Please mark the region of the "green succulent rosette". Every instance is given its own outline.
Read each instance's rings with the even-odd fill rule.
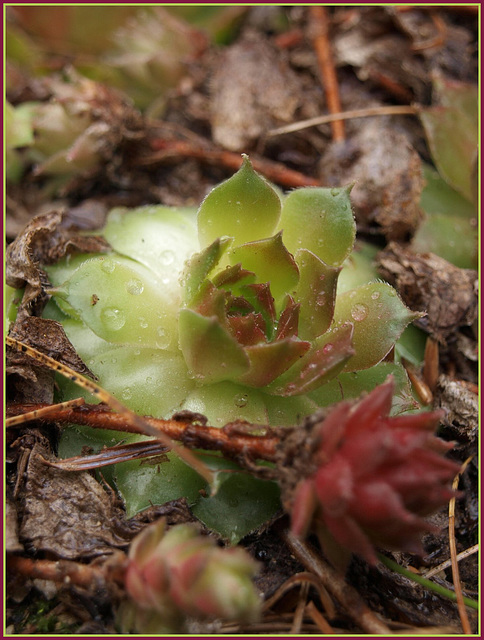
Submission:
[[[69,338],[103,386],[138,413],[166,418],[183,409],[205,414],[212,425],[219,426],[237,420],[282,426],[300,424],[305,416],[333,400],[321,390],[351,376],[352,384],[343,383],[346,390],[372,388],[373,382],[399,366],[381,362],[416,315],[406,308],[391,285],[377,281],[351,285],[357,280],[351,272],[339,290],[338,275],[348,269],[356,232],[349,196],[351,188],[300,188],[283,197],[254,170],[246,156],[239,172],[209,192],[198,211],[157,206],[111,210],[103,234],[113,248],[110,254],[71,257],[47,269],[54,288],[45,315],[62,321]],[[279,506],[277,486],[235,472],[234,464],[212,456],[205,461],[219,472],[217,495],[206,498],[199,495],[206,483],[171,453],[168,462],[157,466],[135,462],[115,465],[110,477],[126,500],[128,514],[153,504],[185,496],[202,520],[234,543],[270,516]],[[105,436],[79,427],[61,440],[60,454],[75,455],[84,444],[113,444],[122,440],[111,433]],[[79,390],[62,382],[64,398],[79,396]],[[403,390],[406,381],[400,370],[396,376]]]

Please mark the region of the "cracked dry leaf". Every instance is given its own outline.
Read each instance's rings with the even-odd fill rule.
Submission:
[[[443,344],[459,327],[471,325],[477,317],[478,305],[477,293],[478,283],[477,272],[469,269],[461,269],[432,253],[418,254],[404,248],[393,241],[386,249],[378,254],[378,271],[387,281],[394,285],[404,301],[412,310],[426,312],[426,316],[418,320],[418,324]]]
[[[26,478],[23,487],[23,517],[20,528],[20,538],[38,552],[48,553],[60,558],[69,559],[87,558],[111,553],[113,549],[126,546],[130,537],[128,532],[122,530],[120,516],[113,505],[110,497],[95,478],[86,472],[73,474],[50,467],[41,459],[50,459],[49,453],[37,443],[32,450],[26,472]]]

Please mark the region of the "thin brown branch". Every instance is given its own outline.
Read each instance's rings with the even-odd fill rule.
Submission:
[[[335,633],[334,630],[320,611],[316,608],[315,604],[311,600],[306,607],[306,615],[308,615],[320,629],[321,633],[331,635]]]
[[[155,152],[145,156],[139,163],[152,164],[173,157],[191,157],[212,164],[220,165],[232,170],[238,170],[243,162],[241,154],[214,148],[208,145],[200,145],[191,141],[156,138],[150,141],[150,146]],[[314,178],[308,177],[297,171],[288,168],[283,164],[268,160],[259,156],[251,155],[251,162],[255,170],[259,172],[272,181],[282,186],[292,188],[310,186],[319,186],[320,182]]]
[[[124,421],[132,425],[137,429],[137,433],[154,436],[170,449],[176,452],[179,457],[210,484],[213,480],[213,473],[190,451],[181,447],[162,431],[154,428],[147,421],[120,402],[117,398],[88,378],[32,347],[10,336],[6,336],[6,344],[18,351],[30,357],[40,364],[60,374],[91,393],[96,397],[105,402],[113,409],[118,412],[124,417]]]
[[[472,634],[472,631],[463,597],[462,586],[460,581],[459,568],[457,558],[457,553],[455,535],[455,504],[456,500],[455,497],[450,500],[449,507],[449,545],[452,564],[452,572],[454,588],[459,615],[464,634],[468,635]],[[453,482],[452,489],[456,491],[459,483],[460,477],[471,460],[471,455],[463,464],[459,472]]]
[[[333,114],[341,112],[341,104],[338,83],[329,37],[329,30],[330,20],[327,7],[319,5],[312,5],[310,8],[310,15],[313,22],[314,36],[313,44],[317,55],[322,81],[325,91],[329,112]],[[340,142],[345,139],[345,132],[343,120],[339,119],[332,122],[333,141]]]
[[[281,531],[281,536],[288,545],[292,552],[307,569],[317,575],[326,588],[341,604],[356,623],[367,633],[379,635],[391,635],[391,631],[364,602],[358,592],[346,582],[343,577],[323,561],[322,557],[304,541],[298,538],[290,531],[286,529]]]
[[[220,451],[227,457],[239,459],[243,456],[261,460],[274,461],[276,457],[276,448],[280,441],[277,430],[263,425],[249,425],[245,423],[230,423],[222,428],[218,428],[197,423],[192,421],[175,419],[168,420],[144,417],[142,421],[150,426],[150,435],[163,434],[172,440],[176,440],[191,449],[203,449]],[[98,405],[86,404],[80,407],[56,409],[49,414],[49,421],[61,424],[75,424],[89,426],[93,428],[120,431],[131,433],[146,434],[146,430],[126,419],[125,415],[114,413],[103,404]],[[12,404],[7,407],[7,416],[12,415],[30,414],[49,405],[42,404]],[[263,435],[253,435],[247,432],[249,428],[260,431],[264,430]]]

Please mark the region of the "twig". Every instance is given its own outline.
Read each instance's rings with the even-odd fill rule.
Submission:
[[[280,439],[275,428],[269,428],[264,425],[252,425],[253,430],[264,430],[264,435],[255,435],[241,432],[241,427],[247,429],[251,426],[246,423],[230,423],[222,428],[211,427],[186,420],[173,419],[169,420],[144,417],[142,423],[150,426],[150,434],[165,434],[169,439],[178,441],[192,449],[203,449],[220,451],[228,457],[237,458],[241,456],[249,456],[253,459],[274,461],[276,457],[276,449]],[[89,426],[93,428],[127,432],[129,433],[146,434],[146,430],[131,422],[125,415],[114,413],[104,405],[85,404],[81,407],[74,407],[54,410],[55,405],[10,404],[7,408],[7,415],[18,415],[26,413],[31,416],[41,408],[50,408],[49,419],[54,422],[62,424],[75,424]]]
[[[393,106],[388,106],[370,107],[319,116],[297,122],[267,131],[266,137],[270,137],[302,130],[311,127],[330,123],[339,120],[345,120],[368,117],[379,116],[404,115],[417,115],[420,111],[419,107],[410,105],[397,105]]]
[[[320,611],[316,607],[313,601],[310,601],[306,607],[306,614],[316,623],[320,630],[324,634],[331,635],[335,633],[334,630]]]
[[[459,568],[457,560],[457,555],[455,535],[455,504],[456,500],[454,496],[450,501],[449,506],[449,541],[450,553],[452,564],[452,573],[457,605],[463,631],[467,635],[472,633],[470,624],[465,605],[459,573]],[[463,464],[459,472],[455,478],[452,487],[455,492],[457,490],[460,478],[473,456],[470,456]]]
[[[126,422],[135,426],[141,434],[153,436],[160,441],[167,447],[175,451],[184,462],[191,467],[210,484],[213,482],[213,473],[190,451],[178,445],[168,435],[152,426],[149,422],[132,411],[111,394],[89,379],[83,376],[64,364],[60,363],[34,348],[23,343],[10,336],[6,336],[6,344],[27,355],[50,369],[59,373],[68,379],[89,391],[95,396],[107,403],[110,407],[121,414]]]
[[[449,559],[421,574],[426,578],[430,578],[439,573],[450,567],[452,563],[452,559]],[[478,552],[479,550],[479,544],[476,544],[457,554],[456,559],[459,562],[464,559]]]
[[[439,346],[437,341],[429,335],[426,340],[424,358],[423,377],[431,392],[433,393],[436,388],[439,375]]]
[[[391,635],[391,631],[387,625],[378,619],[375,613],[366,605],[357,591],[350,585],[333,569],[305,542],[286,529],[279,533],[283,539],[288,545],[293,553],[308,570],[316,574],[326,588],[340,603],[357,624],[365,631],[370,634]]]
[[[310,8],[310,15],[314,23],[314,46],[317,56],[323,85],[324,87],[329,111],[333,114],[341,112],[341,104],[337,79],[329,38],[329,15],[326,7],[319,5],[312,5]],[[345,139],[345,133],[344,124],[341,119],[337,119],[332,122],[332,127],[333,141],[340,142]]]
[[[273,595],[264,602],[263,610],[267,611],[286,594],[286,593],[297,585],[307,583],[315,587],[318,593],[325,610],[330,618],[333,618],[336,614],[334,605],[326,589],[318,578],[314,573],[306,572],[301,572],[293,575],[280,586]]]
[[[85,404],[85,398],[77,398],[68,401],[52,405],[47,405],[41,408],[32,410],[32,411],[13,416],[6,419],[5,424],[6,428],[10,428],[16,426],[32,421],[42,419],[49,416],[53,411],[58,411],[64,409],[74,408]]]
[[[444,45],[447,34],[447,28],[445,23],[441,16],[431,11],[430,15],[435,27],[437,32],[436,36],[427,40],[423,42],[412,45],[411,50],[417,52],[432,48],[441,47]]]
[[[32,579],[37,578],[52,581],[66,585],[73,584],[83,587],[91,587],[98,588],[106,586],[108,574],[110,579],[122,584],[124,575],[123,562],[111,563],[109,568],[83,564],[66,560],[39,560],[20,556],[8,555],[7,564],[8,569],[26,576]]]
[[[242,156],[238,153],[212,148],[183,140],[157,138],[150,141],[151,148],[159,153],[153,153],[139,160],[140,164],[152,164],[170,157],[178,156],[195,158],[208,163],[220,165],[232,170],[238,170],[242,163]],[[320,182],[314,178],[310,178],[297,171],[289,169],[282,164],[257,156],[251,155],[251,162],[255,170],[265,175],[268,179],[285,187],[320,186]]]

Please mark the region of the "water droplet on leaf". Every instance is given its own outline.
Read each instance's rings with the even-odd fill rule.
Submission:
[[[353,306],[351,310],[351,314],[352,318],[356,321],[361,321],[365,319],[367,317],[368,313],[368,308],[365,304],[359,303],[358,303]]]
[[[139,295],[142,293],[144,289],[144,285],[142,281],[138,279],[134,278],[129,280],[128,280],[125,285],[127,292],[132,295]]]
[[[109,330],[116,331],[121,329],[124,325],[126,321],[124,312],[116,308],[112,307],[109,307],[102,310],[101,314],[101,318],[103,322]]]
[[[237,407],[241,408],[246,406],[248,401],[248,394],[244,394],[240,393],[242,394],[237,394],[234,399],[234,403]]]

